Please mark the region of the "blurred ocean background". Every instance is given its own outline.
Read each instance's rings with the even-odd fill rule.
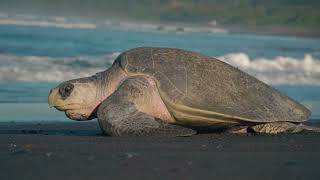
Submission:
[[[147,23],[127,21],[118,22],[108,21],[96,21],[74,19],[60,16],[12,15],[1,12],[0,17],[0,122],[9,121],[63,121],[68,120],[64,114],[48,107],[47,102],[47,96],[50,89],[65,80],[92,75],[97,72],[106,70],[120,53],[131,48],[145,46],[181,48],[202,53],[209,56],[216,57],[250,74],[271,85],[305,105],[312,111],[311,120],[320,119],[320,39],[288,36],[257,35],[248,33],[234,33],[220,27],[178,24]]]

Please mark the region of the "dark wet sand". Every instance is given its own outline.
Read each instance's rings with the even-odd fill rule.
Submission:
[[[288,179],[292,180],[299,179],[320,179],[320,136],[309,134],[298,135],[264,136],[251,135],[247,136],[240,136],[224,134],[204,134],[191,137],[169,138],[157,138],[143,137],[139,138],[109,137],[101,136],[99,128],[95,122],[69,123],[0,123],[0,180],[18,179],[22,180],[51,179],[56,180],[66,179],[70,180],[117,179],[170,179],[177,180],[200,179],[244,179],[248,180],[273,179]]]

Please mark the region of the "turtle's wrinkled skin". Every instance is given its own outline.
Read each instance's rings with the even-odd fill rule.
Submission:
[[[148,135],[159,136],[188,136],[194,134],[201,128],[222,129],[234,133],[241,133],[252,132],[269,134],[288,133],[295,133],[303,131],[309,131],[320,132],[318,128],[300,124],[307,120],[311,113],[302,105],[255,78],[219,60],[196,53],[179,49],[167,48],[153,48],[148,47],[132,49],[118,56],[111,68],[92,77],[77,79],[65,82],[52,90],[49,95],[49,105],[66,112],[69,118],[77,120],[85,120],[97,117],[102,130],[106,134],[117,136],[144,136]]]

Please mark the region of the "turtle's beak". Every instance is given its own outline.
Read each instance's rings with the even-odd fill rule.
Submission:
[[[48,103],[50,108],[54,107],[55,105],[56,107],[57,100],[59,97],[58,95],[59,91],[58,93],[58,88],[55,88],[51,90],[50,91],[48,98]]]

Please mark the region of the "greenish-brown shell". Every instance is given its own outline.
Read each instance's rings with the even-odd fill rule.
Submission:
[[[153,78],[157,83],[160,94],[168,109],[178,122],[186,124],[195,124],[202,125],[218,123],[225,124],[236,123],[240,121],[253,122],[273,122],[282,121],[299,122],[306,121],[310,115],[310,111],[303,106],[264,83],[253,77],[219,60],[196,53],[179,49],[165,48],[137,48],[125,52],[118,57],[116,61],[129,75],[146,75]]]

